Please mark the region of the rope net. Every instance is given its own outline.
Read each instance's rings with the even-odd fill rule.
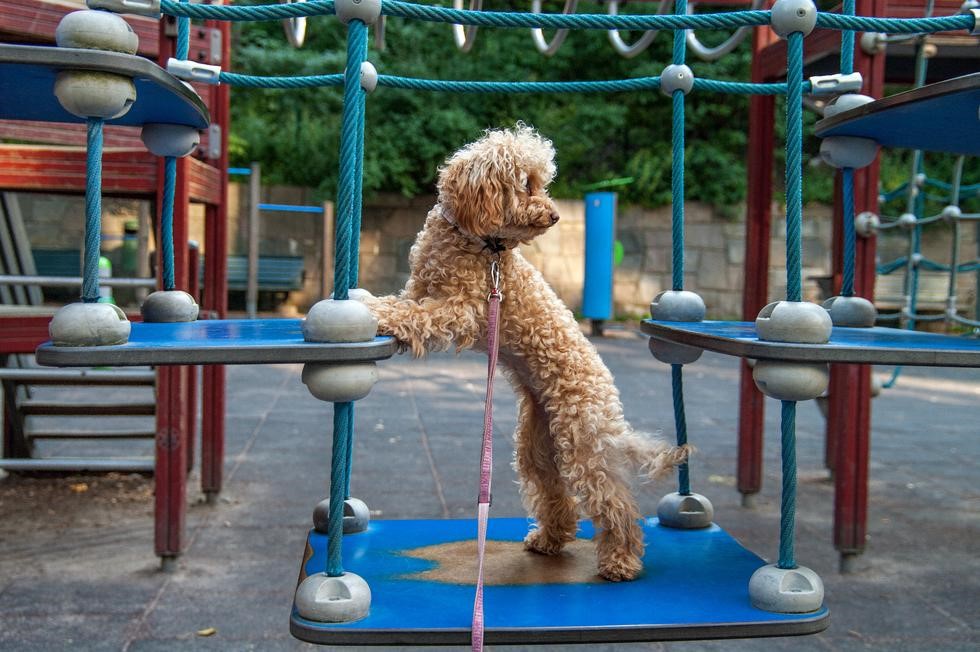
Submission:
[[[349,289],[357,285],[366,92],[361,88],[361,64],[367,60],[367,25],[357,18],[348,22],[346,68],[342,74],[284,77],[263,77],[220,71],[217,82],[243,87],[293,89],[321,86],[343,86],[344,92],[335,247],[334,298],[347,300]],[[689,41],[686,30],[728,30],[771,25],[773,12],[759,9],[707,14],[689,13],[686,0],[676,0],[673,14],[639,15],[564,14],[470,11],[392,0],[381,0],[380,14],[386,16],[459,25],[488,27],[614,30],[673,30],[673,64],[684,65]],[[803,78],[804,33],[795,30],[787,35],[787,82],[759,84],[695,78],[692,90],[720,93],[786,95],[786,220],[787,300],[802,300],[802,97],[813,89]],[[662,76],[600,81],[546,82],[446,81],[378,75],[378,86],[450,93],[527,93],[647,91],[661,89]],[[162,13],[178,17],[178,59],[187,59],[190,20],[259,21],[335,15],[334,0],[246,6],[213,5],[161,0]],[[842,14],[816,12],[816,27],[842,31],[841,71],[846,74],[853,70],[854,31],[914,34],[975,29],[975,18],[970,14],[912,19],[853,16],[855,0],[845,0]],[[326,572],[332,576],[343,574],[341,548],[344,498],[349,496],[354,407],[350,402],[335,404],[330,493],[329,546]],[[684,168],[685,90],[672,90],[673,290],[684,289]],[[793,544],[796,492],[795,433],[796,403],[782,402],[782,443],[783,475],[779,560],[779,568],[795,568]],[[101,120],[89,120],[89,200],[86,207],[87,223],[84,301],[97,300],[99,161],[101,154]],[[853,170],[844,170],[846,267],[843,294],[853,294]],[[681,364],[673,364],[672,379],[677,444],[687,444]],[[173,287],[173,229],[164,231],[164,285]],[[690,494],[689,465],[683,464],[679,472],[679,493]],[[173,192],[166,194],[163,215],[173,215]],[[954,263],[951,271],[977,269],[977,263]],[[918,250],[913,248],[903,264],[910,267]],[[168,185],[171,181],[172,159],[167,161]]]

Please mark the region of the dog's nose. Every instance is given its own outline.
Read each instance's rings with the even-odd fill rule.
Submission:
[[[550,217],[552,225],[556,224],[559,220],[559,216],[557,212],[553,212]]]

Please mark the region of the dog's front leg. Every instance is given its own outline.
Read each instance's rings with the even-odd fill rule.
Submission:
[[[410,349],[417,358],[429,351],[440,351],[448,349],[455,343],[457,350],[470,348],[480,336],[476,311],[473,304],[456,299],[424,297],[418,300],[394,296],[367,298],[365,303],[379,320],[378,334],[394,336],[402,349]]]

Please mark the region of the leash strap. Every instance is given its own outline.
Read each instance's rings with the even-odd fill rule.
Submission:
[[[492,461],[492,411],[493,383],[499,348],[499,309],[503,297],[499,289],[499,261],[495,258],[491,264],[491,290],[488,296],[488,331],[487,335],[488,365],[483,436],[480,469],[480,482],[478,502],[478,534],[477,538],[478,572],[472,622],[471,644],[473,652],[483,651],[484,637],[484,604],[483,597],[486,538],[491,499]]]

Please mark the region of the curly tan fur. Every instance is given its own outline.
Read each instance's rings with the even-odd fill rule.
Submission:
[[[518,398],[519,416],[515,436],[515,468],[519,474],[524,504],[537,523],[525,540],[526,549],[553,556],[575,537],[579,509],[595,523],[599,574],[611,581],[634,579],[642,569],[643,540],[639,510],[630,488],[630,467],[639,467],[651,478],[686,460],[687,451],[635,433],[624,418],[622,405],[611,374],[569,311],[537,271],[523,257],[517,247],[544,232],[558,220],[556,207],[546,190],[555,173],[553,145],[525,125],[509,130],[494,130],[452,155],[440,171],[437,202],[410,252],[411,277],[399,295],[366,299],[379,321],[379,333],[391,335],[418,357],[432,350],[486,348],[489,269],[493,254],[485,247],[488,237],[507,247],[499,256],[503,300],[500,325],[500,359]]]

